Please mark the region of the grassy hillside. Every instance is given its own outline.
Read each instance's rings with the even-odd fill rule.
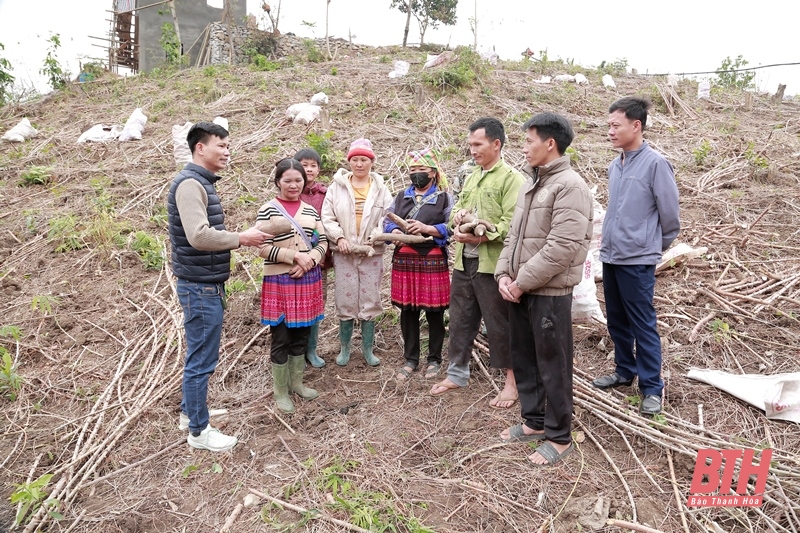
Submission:
[[[0,143],[0,345],[10,364],[0,370],[0,531],[12,525],[18,506],[8,500],[20,485],[30,492],[20,501],[36,503],[35,480],[53,474],[45,490],[56,501],[41,508],[25,531],[166,532],[219,530],[251,489],[308,511],[302,514],[263,500],[239,513],[229,531],[344,531],[330,517],[375,531],[575,531],[601,527],[607,517],[641,523],[663,532],[700,531],[713,521],[725,531],[790,531],[799,527],[800,439],[796,424],[766,419],[764,413],[684,375],[691,366],[758,375],[800,371],[800,248],[797,237],[800,224],[800,104],[716,88],[708,100],[698,100],[696,83],[686,80],[671,88],[662,80],[616,73],[616,89],[603,88],[600,72],[561,63],[502,62],[494,68],[464,51],[438,70],[423,70],[424,54],[416,50],[366,49],[315,64],[296,58],[260,65],[271,70],[216,66],[76,84],[40,100],[0,108],[0,129],[4,132],[27,116],[40,134],[24,144]],[[561,467],[539,471],[526,464],[526,445],[499,445],[498,432],[519,420],[519,412],[488,409],[500,374],[478,368],[487,355],[477,346],[473,380],[466,390],[434,399],[421,375],[399,385],[393,378],[403,359],[397,314],[390,306],[386,281],[376,351],[383,363],[375,369],[364,364],[357,350],[348,368],[330,364],[338,349],[337,324],[330,297],[320,343],[327,367],[308,370],[308,382],[322,393],[316,401],[299,404],[295,415],[277,417],[270,397],[269,334],[258,321],[260,261],[247,251],[236,252],[220,364],[211,383],[210,406],[229,409],[214,423],[241,438],[233,453],[218,455],[190,449],[177,428],[183,350],[182,317],[163,250],[166,233],[165,194],[174,172],[171,127],[221,116],[229,119],[233,156],[219,187],[230,229],[249,227],[260,205],[274,196],[270,173],[276,161],[311,143],[324,154],[329,177],[355,137],[371,138],[378,158],[376,168],[397,192],[404,184],[403,156],[408,149],[434,146],[451,177],[466,158],[466,127],[479,116],[498,116],[507,128],[506,161],[522,166],[522,123],[538,111],[552,110],[569,116],[578,134],[570,152],[575,167],[606,204],[606,167],[615,155],[606,139],[607,106],[616,98],[632,94],[647,94],[655,103],[647,140],[674,164],[681,196],[683,229],[678,240],[708,250],[700,257],[666,268],[658,277],[656,301],[665,356],[665,415],[652,422],[636,415],[635,389],[601,394],[587,383],[613,365],[613,349],[604,325],[575,324],[576,453]],[[697,448],[772,447],[774,464],[762,509],[742,511],[685,509]],[[75,144],[82,131],[97,123],[122,124],[137,106],[149,117],[142,141]],[[321,91],[329,95],[328,118],[304,127],[285,120],[285,109]],[[543,75],[584,72],[590,84],[533,83]],[[387,78],[397,58],[412,62],[408,77]]]

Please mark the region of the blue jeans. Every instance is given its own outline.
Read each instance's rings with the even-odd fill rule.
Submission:
[[[661,376],[662,359],[661,342],[657,329],[656,312],[653,303],[655,280],[655,265],[616,265],[603,263],[603,283],[606,306],[608,330],[615,347],[616,372],[623,379],[628,380],[638,375],[640,392],[645,395],[662,395],[664,385]]]
[[[184,313],[184,324],[187,349],[183,377],[181,411],[189,416],[190,422],[189,430],[193,433],[199,433],[209,424],[209,415],[207,405],[208,382],[216,367],[218,361],[223,319],[223,310],[222,299],[224,288],[223,283],[201,283],[177,279],[177,294]]]

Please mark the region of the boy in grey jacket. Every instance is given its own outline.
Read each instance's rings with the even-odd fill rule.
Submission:
[[[623,151],[609,166],[609,205],[603,225],[600,258],[603,264],[603,282],[609,333],[615,345],[615,372],[592,381],[595,387],[604,389],[632,384],[634,377],[638,376],[640,390],[644,397],[639,408],[642,414],[653,415],[661,412],[663,393],[661,343],[658,333],[654,305],[655,267],[680,230],[678,191],[672,165],[644,141],[643,134],[650,102],[639,97],[627,97],[615,101],[609,108],[609,138],[613,146]]]

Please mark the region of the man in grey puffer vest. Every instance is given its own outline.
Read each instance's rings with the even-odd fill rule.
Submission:
[[[253,228],[241,233],[225,231],[223,209],[214,184],[221,178],[215,174],[226,167],[230,156],[228,130],[212,122],[199,122],[188,131],[187,140],[193,159],[173,180],[167,199],[172,268],[177,280],[177,294],[183,310],[187,349],[183,379],[183,394],[179,427],[190,430],[186,441],[191,447],[213,451],[226,451],[236,446],[237,438],[225,435],[210,425],[207,404],[208,381],[218,362],[225,300],[224,282],[230,277],[230,251],[241,246],[259,246],[273,236]]]

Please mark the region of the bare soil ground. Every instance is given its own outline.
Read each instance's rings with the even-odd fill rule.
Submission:
[[[374,50],[320,64],[299,63],[271,73],[221,67],[82,84],[34,103],[0,108],[0,127],[4,132],[27,115],[41,133],[23,145],[0,144],[0,344],[11,354],[24,381],[15,401],[0,397],[0,532],[10,528],[17,508],[8,501],[15,486],[54,473],[47,489],[64,519],[57,521],[40,511],[26,530],[123,533],[219,531],[251,490],[321,515],[297,512],[264,500],[238,513],[229,531],[346,531],[334,518],[370,530],[465,532],[620,530],[604,524],[607,518],[636,522],[664,532],[717,531],[796,531],[800,524],[800,434],[794,424],[766,419],[763,412],[685,376],[690,366],[762,374],[800,371],[800,246],[797,241],[800,224],[800,105],[737,92],[715,92],[710,100],[696,100],[696,83],[684,81],[671,93],[662,80],[632,76],[618,77],[616,90],[601,87],[598,72],[588,72],[590,86],[531,84],[541,74],[559,74],[558,65],[507,63],[488,70],[474,88],[442,93],[420,82],[421,53]],[[417,373],[404,385],[393,380],[403,358],[399,328],[384,285],[385,312],[380,319],[376,353],[383,361],[377,369],[365,365],[358,349],[345,369],[332,364],[338,350],[337,325],[330,300],[322,327],[321,354],[330,364],[307,372],[307,381],[321,393],[315,402],[297,402],[297,414],[277,417],[270,397],[269,334],[258,324],[258,263],[248,251],[237,252],[232,281],[238,283],[226,315],[221,360],[210,389],[210,406],[229,410],[214,422],[241,440],[232,453],[216,454],[190,449],[177,427],[183,347],[180,309],[167,268],[148,269],[132,247],[136,230],[165,238],[165,193],[173,173],[171,125],[223,116],[229,119],[234,155],[220,187],[230,229],[251,225],[259,205],[274,195],[270,175],[274,162],[307,144],[307,133],[324,134],[320,122],[307,127],[284,122],[283,110],[321,90],[330,96],[331,153],[344,152],[355,137],[369,136],[378,154],[377,168],[398,191],[405,176],[397,164],[406,150],[431,145],[442,151],[445,169],[453,175],[464,159],[466,126],[478,116],[497,116],[510,134],[505,159],[518,166],[523,162],[521,123],[539,110],[567,113],[576,127],[574,165],[606,202],[605,169],[615,155],[606,141],[606,109],[617,96],[647,94],[657,102],[647,139],[674,163],[681,194],[682,242],[709,248],[705,255],[659,274],[656,301],[665,356],[666,412],[660,423],[640,418],[629,401],[636,388],[609,393],[591,390],[588,380],[611,369],[613,348],[602,324],[575,324],[576,452],[555,469],[534,469],[526,462],[527,444],[499,445],[498,432],[519,421],[518,407],[503,411],[488,408],[501,376],[492,369],[489,380],[476,363],[469,388],[437,398],[427,395],[432,382]],[[764,505],[759,509],[686,509],[697,448],[772,448],[775,453]],[[150,117],[141,142],[76,145],[79,134],[94,123],[122,123],[136,106]],[[24,172],[35,166],[50,167],[53,176],[43,185],[18,186]],[[387,79],[391,59],[402,56],[414,62],[408,78]]]

